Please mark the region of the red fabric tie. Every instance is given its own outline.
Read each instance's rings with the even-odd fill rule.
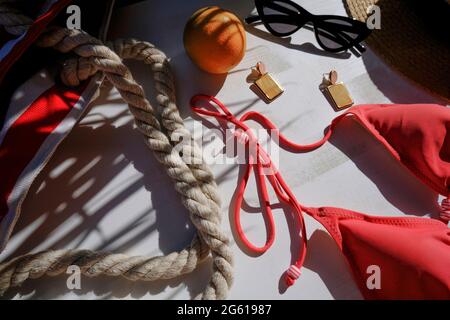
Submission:
[[[443,222],[448,223],[450,222],[450,199],[448,198],[442,200],[441,204],[440,217]]]
[[[300,275],[300,271],[306,255],[307,239],[306,230],[301,206],[264,149],[262,148],[253,132],[244,122],[249,119],[255,121],[276,135],[282,147],[296,152],[313,150],[327,141],[331,134],[331,126],[327,131],[323,139],[313,144],[307,145],[294,144],[282,135],[272,122],[259,113],[251,111],[246,113],[238,119],[216,98],[208,95],[195,95],[190,102],[192,110],[198,114],[213,117],[219,120],[234,124],[236,130],[234,134],[239,142],[245,144],[248,154],[248,161],[245,165],[245,171],[238,183],[234,207],[234,214],[235,228],[238,236],[244,245],[251,251],[258,254],[266,252],[272,246],[275,236],[274,222],[265,177],[268,180],[280,201],[284,203],[292,209],[301,229],[301,238],[300,253],[297,259],[286,272],[286,285],[291,286]],[[261,194],[260,203],[268,223],[266,244],[259,247],[250,242],[243,231],[240,219],[240,212],[246,186],[253,169],[256,174],[256,181]],[[211,106],[215,105],[216,112],[199,106],[200,101]]]

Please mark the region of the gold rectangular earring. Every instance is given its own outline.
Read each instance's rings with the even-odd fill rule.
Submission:
[[[271,74],[267,72],[265,65],[261,62],[257,62],[256,69],[259,73],[259,77],[254,83],[256,86],[264,95],[269,101],[273,100],[284,92],[284,90],[278,82]]]
[[[337,72],[333,69],[329,74],[329,83],[331,84],[326,87],[326,91],[332,100],[336,108],[340,110],[347,108],[353,105],[353,100],[350,95],[344,83],[341,82],[337,83]]]

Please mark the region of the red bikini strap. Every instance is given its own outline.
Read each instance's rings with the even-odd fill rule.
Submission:
[[[246,145],[249,150],[249,157],[248,162],[245,166],[245,171],[238,183],[236,191],[237,195],[235,199],[234,210],[234,222],[237,235],[245,246],[252,252],[260,254],[266,252],[273,243],[275,236],[275,230],[273,217],[265,178],[269,181],[278,198],[292,209],[301,229],[301,246],[299,255],[295,262],[290,266],[286,273],[286,285],[291,286],[300,275],[300,270],[302,266],[306,255],[307,239],[306,229],[301,206],[285,182],[280,173],[274,165],[266,151],[261,147],[252,131],[243,121],[252,120],[257,122],[277,136],[282,147],[292,150],[295,152],[300,152],[312,150],[320,146],[328,140],[331,134],[334,124],[328,128],[323,138],[315,143],[307,145],[300,145],[292,142],[282,135],[273,123],[268,119],[259,113],[251,111],[246,113],[238,120],[216,97],[204,95],[197,95],[192,98],[190,103],[192,110],[198,114],[215,117],[216,119],[233,123],[235,126],[243,131],[236,130],[235,134],[240,142]],[[249,241],[244,232],[241,225],[240,216],[241,206],[249,177],[253,169],[255,170],[256,181],[261,194],[260,202],[267,225],[267,235],[266,242],[261,248],[254,245]],[[212,107],[214,103],[216,106],[216,112],[198,105],[203,103]],[[263,172],[263,169],[269,169],[269,174]]]
[[[287,139],[271,121],[260,113],[252,111],[249,111],[243,115],[240,119],[240,121],[252,120],[259,123],[261,126],[275,134],[279,140],[281,146],[286,149],[296,152],[301,152],[314,150],[322,145],[330,138],[334,125],[328,127],[323,138],[316,142],[311,144],[303,145],[297,144]]]
[[[236,118],[219,100],[214,97],[205,95],[197,95],[192,98],[190,103],[192,110],[198,114],[210,116],[233,123],[238,129],[234,133],[238,141],[244,144],[248,149],[251,145],[253,150],[249,150],[249,155],[248,164],[246,164],[244,173],[238,183],[236,188],[237,196],[235,197],[234,212],[234,221],[237,234],[243,244],[251,251],[258,254],[262,254],[270,248],[275,238],[274,221],[271,209],[266,183],[262,169],[262,162],[267,167],[272,165],[267,155],[263,152],[251,130],[241,121]],[[258,187],[262,197],[261,204],[267,226],[267,236],[266,243],[261,247],[256,246],[249,241],[242,228],[240,214],[243,199],[248,180],[254,168]],[[211,111],[205,107],[215,107],[217,111]],[[203,103],[203,107],[199,106],[199,103]]]
[[[443,222],[448,223],[449,223],[450,219],[450,200],[448,196],[447,198],[443,199],[441,203],[440,218]]]
[[[236,126],[245,131],[247,131],[248,127],[237,119],[218,99],[212,96],[205,95],[199,94],[192,97],[190,101],[190,105],[192,110],[198,114],[214,117],[218,119],[225,120],[232,123]],[[212,111],[197,105],[201,102],[207,102],[209,106],[213,104],[210,103],[213,102],[217,106],[216,111]],[[217,110],[218,106],[219,110]]]

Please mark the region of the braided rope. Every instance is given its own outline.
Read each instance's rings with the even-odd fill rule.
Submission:
[[[146,144],[153,152],[158,161],[164,165],[168,174],[174,181],[176,190],[181,194],[182,202],[189,212],[191,220],[198,232],[190,246],[181,251],[158,257],[129,257],[123,254],[101,253],[85,250],[49,250],[34,254],[27,254],[0,265],[0,296],[10,288],[20,286],[27,278],[38,278],[44,275],[58,275],[66,271],[69,265],[78,265],[85,276],[93,277],[102,274],[110,276],[122,276],[133,281],[141,280],[150,281],[161,279],[170,279],[193,271],[211,250],[213,261],[213,270],[210,282],[198,298],[209,299],[225,299],[232,282],[232,253],[229,247],[229,240],[220,228],[220,202],[214,177],[203,161],[201,152],[194,142],[189,132],[184,126],[175,102],[175,91],[173,77],[167,57],[159,50],[149,43],[135,40],[118,40],[109,44],[113,51],[98,40],[83,32],[59,28],[51,28],[44,33],[36,43],[41,47],[51,47],[63,53],[75,53],[78,57],[69,59],[64,63],[61,73],[61,80],[68,85],[77,85],[99,71],[115,86],[128,105],[139,131],[144,135]],[[123,64],[122,59],[133,59],[140,60],[151,66],[156,87],[158,107],[156,111],[145,97],[144,90],[133,78],[128,68]],[[183,137],[183,158],[179,153],[176,147],[179,137]],[[23,25],[30,22],[16,16],[17,20]],[[0,12],[5,11],[0,0]],[[0,13],[0,24],[4,21]],[[7,18],[7,22],[15,20]],[[157,115],[162,118],[159,122]]]

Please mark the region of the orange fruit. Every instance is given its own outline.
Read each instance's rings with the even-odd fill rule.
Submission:
[[[244,55],[246,47],[246,38],[244,26],[238,17],[232,13],[216,6],[201,8],[192,15],[185,26],[183,39],[185,48],[187,53],[191,59],[198,67],[207,72],[217,74],[226,73],[240,62]]]

